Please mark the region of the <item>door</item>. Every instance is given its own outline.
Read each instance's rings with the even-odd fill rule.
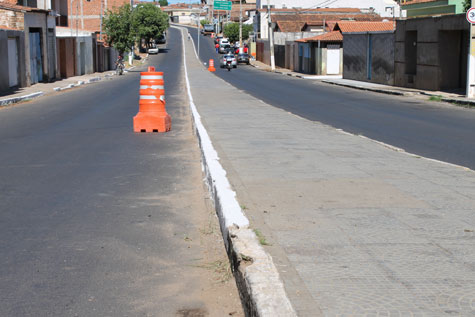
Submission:
[[[52,29],[48,29],[48,76],[50,80],[55,79],[56,77],[56,56],[55,41],[54,30]]]
[[[330,75],[336,75],[340,73],[340,49],[339,45],[328,45],[327,48],[327,74]]]
[[[17,42],[16,38],[9,38],[8,41],[8,57],[9,79],[9,87],[19,86],[18,85],[18,55]]]
[[[31,84],[37,83],[43,80],[43,69],[42,60],[41,45],[40,32],[29,32],[30,58],[30,76]]]
[[[85,42],[80,42],[80,75],[84,75],[86,71],[85,72],[86,66],[86,59],[85,57],[86,53],[86,49]]]

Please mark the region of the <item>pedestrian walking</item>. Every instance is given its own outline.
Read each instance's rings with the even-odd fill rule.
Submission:
[[[219,44],[217,44],[215,45],[216,51],[216,53],[219,53]]]

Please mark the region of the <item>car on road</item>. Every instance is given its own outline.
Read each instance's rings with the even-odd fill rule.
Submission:
[[[228,39],[229,38],[224,38],[224,37],[219,40],[219,45],[230,45],[230,43]]]
[[[165,32],[163,33],[155,39],[155,42],[158,44],[166,44],[166,36]]]
[[[214,32],[214,25],[212,24],[205,24],[201,30],[201,34],[205,35],[204,36],[213,34]]]
[[[219,44],[220,41],[223,37],[224,36],[218,35],[214,38],[214,44]]]
[[[234,54],[230,53],[223,55],[220,60],[220,68],[224,68],[226,67],[226,63],[228,59],[231,59],[231,66],[232,64],[233,68],[237,68],[237,60]]]
[[[219,46],[218,51],[221,54],[225,54],[229,52],[229,51],[233,49],[231,46],[232,45],[227,44],[223,44]]]
[[[152,44],[152,46],[148,49],[148,53],[151,54],[158,54],[159,52],[159,48],[156,44]]]
[[[237,63],[245,63],[249,65],[250,63],[250,58],[248,53],[238,53],[237,56]]]

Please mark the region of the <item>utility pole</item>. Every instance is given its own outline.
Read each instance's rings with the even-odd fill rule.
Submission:
[[[100,39],[102,42],[103,37],[102,35],[103,19],[103,0],[99,0],[101,1],[101,6],[100,21]]]
[[[242,34],[242,0],[240,0],[240,9],[239,26],[239,53],[243,53],[243,49]]]
[[[468,53],[467,72],[466,98],[471,98],[475,97],[475,85],[474,81],[475,81],[474,75],[475,67],[475,49],[474,45],[475,43],[473,38],[475,34],[474,29],[474,24],[470,23],[470,29],[469,48]],[[474,0],[471,0],[471,9],[474,5]],[[469,14],[472,12],[467,12],[467,19],[470,19]]]
[[[201,9],[199,9],[197,21],[197,29],[198,45],[198,58],[199,60],[200,52],[200,19]]]
[[[275,70],[275,62],[274,51],[273,34],[271,18],[270,1],[271,0],[267,0],[268,23],[269,29],[268,34],[270,46],[270,51],[271,67],[271,71],[274,72]]]
[[[131,50],[131,51],[128,57],[128,61],[129,65],[132,65],[133,64],[134,56],[134,45],[132,45]],[[130,0],[131,14],[133,11],[133,0]]]

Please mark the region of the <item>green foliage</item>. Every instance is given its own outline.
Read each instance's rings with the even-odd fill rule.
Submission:
[[[204,26],[206,24],[211,24],[209,20],[205,19],[200,21],[201,26]]]
[[[115,12],[108,10],[103,20],[103,24],[106,35],[107,43],[117,49],[120,54],[124,54],[124,51],[128,50],[134,45],[135,35],[132,29],[131,24],[131,12],[129,3],[122,6]]]
[[[134,32],[138,39],[144,39],[148,43],[153,39],[159,37],[168,28],[169,24],[168,19],[168,15],[162,11],[152,3],[141,3],[134,9],[131,20],[132,28]]]
[[[439,102],[442,101],[442,96],[438,95],[437,96],[433,95],[431,96],[430,96],[429,100],[431,101],[435,101]]]
[[[463,7],[464,5],[464,12],[467,12],[469,8],[470,10],[471,6],[471,0],[464,0]]]
[[[225,37],[226,37],[232,42],[240,41],[239,40],[239,23],[230,23],[225,25],[223,32]],[[251,25],[247,25],[243,24],[242,27],[242,37],[243,41],[249,38],[249,32],[253,32],[253,26]]]
[[[166,0],[159,0],[159,3],[161,7],[168,6],[168,1]]]

